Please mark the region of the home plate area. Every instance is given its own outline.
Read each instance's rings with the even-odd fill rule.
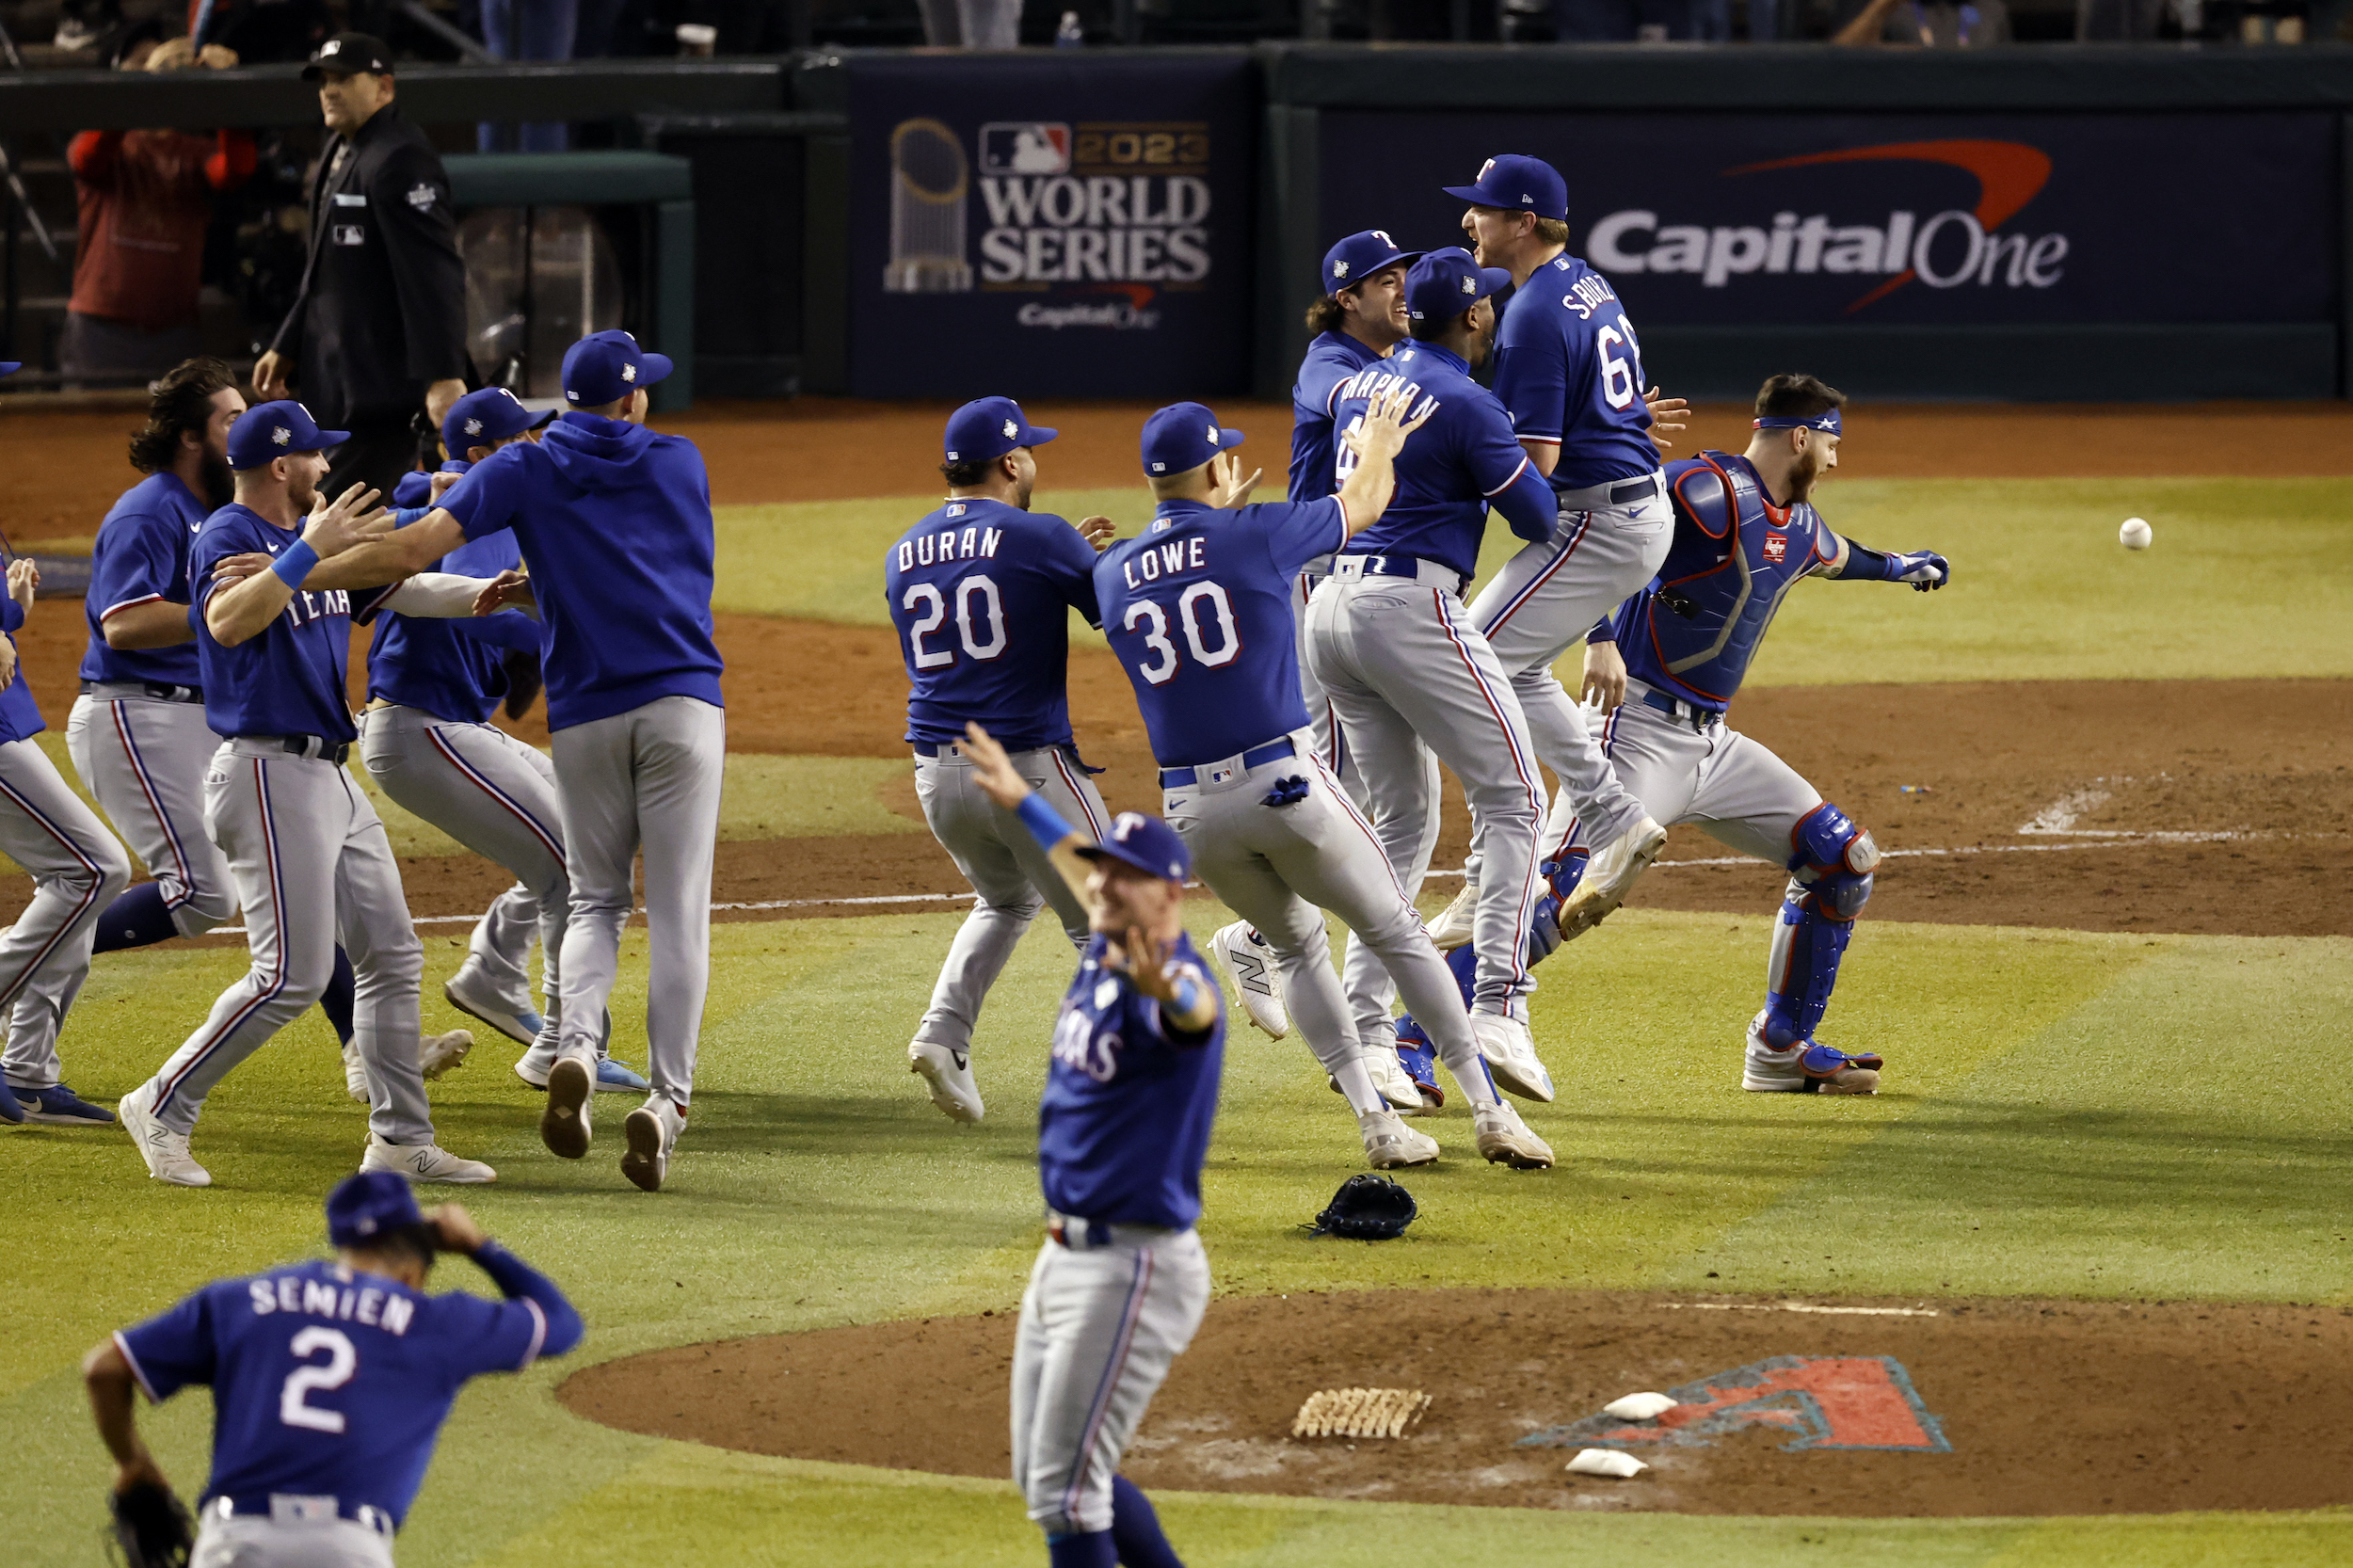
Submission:
[[[1128,1448],[1125,1469],[1144,1487],[1515,1507],[1760,1515],[1985,1516],[2331,1507],[2353,1500],[2353,1307],[1989,1301],[1818,1302],[1503,1289],[1237,1297],[1217,1301]],[[870,1324],[665,1350],[584,1369],[559,1394],[576,1414],[627,1430],[774,1455],[994,1478],[1009,1474],[1006,1398],[1015,1320],[1002,1313]],[[1388,1389],[1430,1396],[1398,1437],[1294,1435],[1304,1416]],[[1569,1462],[1587,1450],[1631,1455],[1646,1466],[1630,1477],[1570,1473]],[[1642,1391],[1676,1401],[1645,1419],[1609,1412],[1604,1408]]]

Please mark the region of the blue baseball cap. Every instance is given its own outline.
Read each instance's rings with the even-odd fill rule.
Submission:
[[[1402,251],[1385,231],[1371,230],[1349,235],[1333,246],[1324,255],[1321,279],[1324,294],[1334,295],[1369,278],[1387,266],[1402,264],[1409,265],[1422,253]]]
[[[1056,439],[1056,429],[1031,425],[1017,402],[1008,397],[992,396],[967,403],[951,414],[945,426],[943,452],[949,463],[987,462],[1021,447],[1033,447]]]
[[[290,399],[264,403],[249,408],[232,424],[226,441],[229,466],[237,471],[250,471],[281,456],[335,448],[349,439],[349,432],[322,430],[300,403]]]
[[[1240,447],[1245,439],[1241,431],[1221,426],[1214,412],[1200,403],[1187,402],[1161,408],[1147,419],[1142,433],[1142,460],[1146,474],[1163,477],[1184,472],[1208,463],[1217,453]]]
[[[460,460],[472,446],[488,445],[544,424],[553,418],[553,409],[536,413],[524,407],[513,392],[505,387],[491,387],[470,392],[456,400],[442,422],[441,436],[448,457]]]
[[[12,375],[22,368],[22,361],[0,361],[0,376]]]
[[[408,1178],[394,1171],[365,1171],[345,1178],[328,1194],[326,1204],[329,1240],[338,1247],[360,1245],[394,1227],[423,1223],[423,1215]]]
[[[1414,321],[1442,321],[1463,313],[1481,298],[1487,297],[1511,285],[1511,274],[1503,268],[1481,268],[1468,252],[1459,248],[1447,248],[1425,253],[1410,269],[1404,293],[1409,314]]]
[[[658,382],[672,373],[673,361],[667,357],[643,350],[631,333],[616,329],[593,333],[576,342],[566,354],[562,368],[562,382],[567,401],[583,408],[599,408],[618,402],[633,391]]]
[[[1567,214],[1567,193],[1564,178],[1545,161],[1522,154],[1499,154],[1485,161],[1474,184],[1443,188],[1445,193],[1477,205],[1530,212],[1539,217],[1565,221]]]
[[[1191,856],[1179,835],[1162,819],[1129,810],[1115,815],[1109,836],[1099,843],[1079,847],[1075,852],[1089,859],[1113,858],[1151,876],[1182,882],[1191,874]]]

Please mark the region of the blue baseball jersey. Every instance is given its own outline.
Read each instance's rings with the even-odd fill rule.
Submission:
[[[26,739],[47,728],[27,685],[23,659],[18,657],[11,680],[0,695],[0,744]],[[0,594],[0,632],[7,635],[13,648],[17,632],[25,622],[25,610],[12,599]]]
[[[188,552],[193,537],[205,520],[208,508],[175,474],[163,472],[150,475],[120,495],[103,520],[93,547],[90,583],[85,603],[90,641],[78,673],[83,680],[196,686],[200,680],[200,655],[194,641],[166,648],[117,651],[106,645],[103,626],[106,617],[121,610],[156,601],[189,603]]]
[[[360,621],[376,620],[367,662],[369,696],[395,702],[450,721],[486,723],[509,689],[504,659],[510,647],[538,647],[538,628],[514,609],[487,617],[461,619],[407,616],[376,608],[398,584],[369,596],[376,602],[360,610]],[[488,579],[520,567],[522,558],[512,530],[502,530],[467,542],[423,569]],[[495,622],[502,632],[520,633],[494,640],[482,634]],[[403,513],[403,526],[427,513]]]
[[[429,507],[431,504],[431,474],[423,471],[414,471],[401,475],[394,487],[388,505],[401,509]],[[463,475],[472,465],[465,458],[454,458],[444,462],[437,472]]]
[[[1094,564],[1095,583],[1108,641],[1134,686],[1155,756],[1164,767],[1225,759],[1305,727],[1289,579],[1306,563],[1347,543],[1345,512],[1336,496],[1304,504],[1272,503],[1224,511],[1194,501],[1161,501],[1145,534],[1114,545]]]
[[[345,680],[351,615],[349,590],[296,590],[291,600],[262,632],[232,648],[220,645],[206,626],[199,630],[197,643],[207,723],[217,735],[312,735],[332,743],[350,743],[357,735],[346,696]],[[201,603],[225,585],[215,581],[213,569],[224,558],[248,552],[276,555],[298,540],[300,529],[283,529],[233,502],[210,515],[197,534],[189,552],[190,584]]]
[[[1009,750],[1021,751],[1073,743],[1067,706],[1068,608],[1096,621],[1095,549],[1064,520],[983,498],[951,499],[904,535],[887,554],[885,595],[910,681],[906,740],[933,744],[962,741],[966,721],[978,722]]]
[[[1382,360],[1383,355],[1343,331],[1327,331],[1313,341],[1300,366],[1293,392],[1294,421],[1289,475],[1289,499],[1298,504],[1336,493],[1338,482],[1335,472],[1336,433],[1334,408],[1339,386],[1358,371]]]
[[[1657,581],[1621,606],[1612,628],[1630,676],[1694,704],[1721,713],[1735,694],[1785,595],[1798,581],[1841,560],[1847,547],[1807,503],[1775,507],[1752,464],[1737,455],[1709,452],[1665,467],[1674,517],[1673,541]]]
[[[1350,553],[1420,557],[1439,562],[1468,578],[1475,570],[1490,503],[1500,500],[1531,467],[1501,403],[1471,378],[1465,360],[1424,342],[1401,344],[1388,358],[1359,371],[1340,386],[1336,397],[1335,427],[1344,430],[1363,416],[1368,404],[1404,383],[1414,393],[1407,420],[1429,414],[1429,422],[1409,438],[1395,461],[1397,491],[1381,518],[1349,542]],[[1336,475],[1342,480],[1354,468],[1354,455],[1341,448],[1336,458]],[[1540,527],[1548,531],[1552,519],[1546,515]]]
[[[626,712],[667,696],[684,696],[723,707],[712,604],[715,541],[705,465],[692,440],[627,423],[568,410],[549,426],[540,442],[516,441],[471,468],[440,502],[473,540],[511,526],[530,572],[546,635],[544,671],[549,726],[558,729]]]
[[[1107,939],[1097,935],[1090,940],[1056,1018],[1048,1078],[1040,1107],[1038,1136],[1041,1182],[1047,1205],[1056,1212],[1103,1223],[1186,1228],[1195,1224],[1201,1210],[1199,1180],[1217,1106],[1225,1039],[1224,1012],[1201,1036],[1175,1035],[1166,1029],[1158,1001],[1139,994],[1125,976],[1104,967]],[[1199,985],[1214,986],[1189,936],[1179,936],[1171,960],[1192,969]]]
[[[491,1243],[476,1256],[510,1298],[497,1303],[461,1292],[426,1295],[388,1278],[323,1259],[209,1285],[153,1319],[114,1336],[147,1397],[160,1402],[185,1385],[210,1385],[215,1400],[212,1471],[205,1494],[265,1505],[270,1494],[335,1497],[346,1508],[367,1504],[402,1522],[424,1476],[439,1432],[461,1384],[479,1373],[522,1370],[541,1354],[562,1354],[581,1336],[578,1316],[552,1283]]]
[[[1647,434],[1651,419],[1642,397],[1643,376],[1636,334],[1608,280],[1577,258],[1564,254],[1542,265],[1513,295],[1497,329],[1494,386],[1520,437],[1561,443],[1561,454],[1550,478],[1555,490],[1571,490],[1656,472],[1660,459]]]

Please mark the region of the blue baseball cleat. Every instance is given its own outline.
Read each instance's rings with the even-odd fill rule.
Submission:
[[[650,1087],[648,1081],[627,1064],[616,1059],[600,1058],[598,1064],[597,1092],[604,1092],[647,1094]]]
[[[83,1100],[68,1086],[60,1084],[41,1089],[12,1089],[9,1096],[21,1108],[22,1119],[37,1124],[67,1126],[114,1126],[117,1118],[105,1109]]]
[[[25,1120],[25,1112],[16,1096],[4,1082],[0,1082],[0,1121],[12,1125],[21,1124]]]

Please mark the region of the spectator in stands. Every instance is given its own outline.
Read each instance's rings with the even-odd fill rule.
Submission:
[[[601,55],[607,46],[616,8],[615,0],[481,0],[481,23],[486,49],[502,61],[561,61]],[[480,151],[563,152],[568,146],[568,127],[560,122],[534,122],[513,127],[486,122],[477,129]]]
[[[940,47],[959,47],[970,50],[1006,50],[1017,47],[1021,0],[918,0],[928,44]]]
[[[163,129],[82,132],[68,149],[79,206],[79,240],[59,361],[70,383],[141,383],[202,352],[199,328],[200,275],[213,197],[241,184],[254,172],[254,140],[244,132],[225,129],[209,135]],[[216,44],[197,51],[186,37],[160,39],[160,23],[151,22],[124,36],[112,62],[117,69],[152,72],[234,67],[239,57]]]

